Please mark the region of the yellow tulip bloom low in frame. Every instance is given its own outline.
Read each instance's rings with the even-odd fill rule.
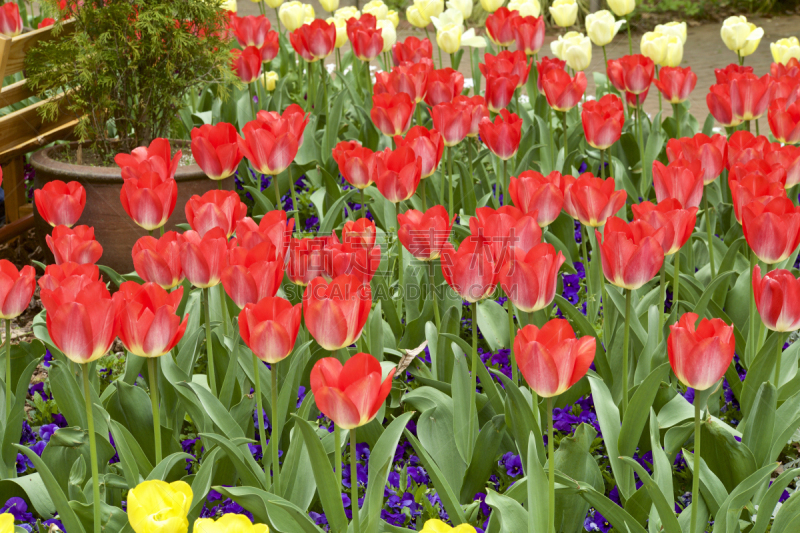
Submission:
[[[252,524],[249,518],[243,515],[235,514],[225,514],[217,520],[206,518],[197,519],[194,524],[194,533],[269,533],[269,527],[263,524]]]
[[[455,527],[450,526],[441,520],[434,519],[426,521],[423,528],[419,533],[477,533],[473,526],[466,524],[462,524]]]
[[[141,483],[127,493],[127,511],[129,522],[135,533],[187,533],[189,524],[188,516],[193,496],[191,488],[187,483],[180,481],[169,483],[158,480],[150,480]]]
[[[14,515],[9,513],[0,514],[0,533],[14,533],[15,529],[15,523]]]

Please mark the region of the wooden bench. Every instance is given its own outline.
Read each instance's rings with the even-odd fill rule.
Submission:
[[[32,216],[32,206],[26,196],[24,177],[25,155],[55,140],[71,139],[78,120],[75,116],[61,108],[56,120],[45,123],[38,111],[48,101],[67,102],[60,94],[47,100],[39,101],[15,110],[0,117],[0,162],[3,172],[3,187],[5,194],[6,223],[10,223],[27,216]],[[28,88],[25,78],[3,88],[4,78],[24,71],[25,53],[40,42],[53,39],[53,25],[21,34],[12,38],[0,35],[0,109],[17,104],[35,96]],[[62,25],[62,32],[74,31],[74,23],[68,21]]]

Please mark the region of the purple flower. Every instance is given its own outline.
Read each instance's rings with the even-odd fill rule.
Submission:
[[[39,428],[39,436],[43,441],[48,442],[52,436],[59,428],[56,424],[45,424]]]
[[[611,525],[600,512],[595,510],[588,513],[584,522],[584,529],[589,532],[596,532],[607,533],[611,530]]]
[[[518,477],[522,472],[521,456],[515,455],[511,452],[506,452],[498,463],[498,465],[506,468],[506,474],[511,477]]]
[[[367,462],[370,457],[370,449],[368,444],[364,443],[356,443],[356,456],[358,461]]]
[[[16,497],[12,497],[6,501],[5,505],[0,510],[0,514],[4,513],[8,513],[14,516],[15,521],[30,522],[34,520],[33,515],[29,513],[27,503],[22,498]]]
[[[44,441],[39,441],[29,448],[33,451],[39,456],[41,457],[42,454],[44,450],[48,443]]]
[[[32,429],[27,420],[23,420],[22,425],[22,430],[20,440],[20,444],[26,445],[35,442],[36,438],[34,433]]]
[[[323,526],[327,526],[328,522],[326,517],[324,513],[309,512],[309,517],[314,521],[316,525],[321,527]]]
[[[423,467],[416,467],[412,466],[408,468],[408,474],[411,479],[418,485],[427,485],[430,481],[426,471],[425,471]]]
[[[18,452],[16,462],[17,473],[21,474],[25,473],[28,468],[34,469],[34,466],[30,459],[25,455]]]

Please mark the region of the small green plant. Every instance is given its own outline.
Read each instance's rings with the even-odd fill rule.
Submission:
[[[91,142],[96,153],[105,160],[121,151],[148,144],[154,138],[168,136],[174,124],[178,123],[177,113],[183,105],[185,95],[208,83],[233,81],[229,65],[228,13],[220,8],[221,0],[105,0],[86,2],[70,0],[60,14],[60,20],[74,19],[74,31],[60,32],[57,39],[41,44],[27,54],[26,62],[29,85],[42,99],[64,91],[67,101],[61,110],[56,102],[43,105],[42,114],[45,119],[53,119],[60,112],[67,112],[81,118],[76,130],[81,141]],[[56,1],[50,8],[59,9]],[[220,83],[220,90],[224,91],[225,83]]]

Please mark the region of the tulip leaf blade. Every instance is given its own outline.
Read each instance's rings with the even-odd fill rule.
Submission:
[[[528,468],[527,461],[529,454],[527,447],[529,439],[525,437],[533,432],[539,442],[543,442],[542,434],[539,423],[540,417],[538,404],[532,408],[530,398],[526,398],[521,389],[510,379],[501,372],[492,370],[493,374],[500,379],[506,392],[505,409],[506,424],[518,448],[523,465],[523,469]],[[537,447],[537,454],[540,464],[545,464],[546,458],[543,447]]]
[[[581,496],[585,499],[613,525],[615,529],[632,533],[647,533],[637,520],[624,509],[604,495],[593,488],[590,484],[586,483],[577,482]]]
[[[670,367],[669,363],[664,363],[651,372],[637,388],[630,400],[628,407],[622,420],[622,424],[619,434],[617,447],[620,455],[627,456],[632,456],[637,446],[642,432],[648,419],[651,407],[660,388],[660,383],[669,377]]]
[[[720,506],[718,510],[715,514],[715,519],[714,530],[724,532],[733,531],[737,528],[739,517],[742,511],[754,494],[763,483],[768,480],[773,471],[778,467],[777,463],[769,464],[755,471],[746,478],[734,488]]]
[[[249,486],[233,487],[214,486],[214,490],[226,497],[231,499],[253,514],[255,522],[268,523],[280,531],[303,533],[323,533],[321,529],[314,523],[307,513],[290,502],[278,496],[260,489]]]
[[[528,526],[529,514],[518,501],[504,494],[501,494],[491,489],[487,489],[486,504],[490,506],[499,516],[499,521],[501,525],[501,531],[512,532],[523,532],[528,530]]]
[[[620,413],[605,382],[598,377],[591,374],[587,374],[589,381],[599,424],[608,452],[609,461],[620,491],[625,499],[630,498],[635,491],[633,480],[633,472],[630,467],[621,460],[618,448],[619,436],[621,429]]]
[[[462,484],[460,492],[460,501],[466,504],[473,501],[476,493],[483,491],[494,467],[494,462],[486,459],[496,457],[501,443],[505,434],[505,421],[503,415],[496,415],[486,423],[478,434],[474,447]]]
[[[769,336],[751,364],[749,365],[747,375],[743,383],[742,392],[742,396],[740,401],[741,411],[744,416],[749,416],[751,408],[754,402],[758,390],[761,384],[771,379],[777,361],[776,344],[782,341],[783,337],[781,333],[774,332]]]
[[[326,213],[320,225],[318,234],[322,236],[331,234],[335,226],[337,220],[342,216],[345,204],[350,198],[356,194],[357,189],[349,189],[340,196]]]
[[[777,388],[768,381],[762,383],[757,392],[751,409],[746,419],[742,433],[742,441],[753,453],[757,466],[764,466],[769,460],[769,454],[772,443],[777,406]]]
[[[639,477],[651,498],[662,523],[664,533],[681,533],[681,528],[676,516],[674,509],[668,502],[664,494],[659,486],[639,463],[630,457],[622,457],[621,460],[628,464],[636,473]]]
[[[795,468],[784,471],[773,481],[767,490],[759,505],[759,509],[769,510],[774,509],[778,503],[784,490],[792,482],[794,478],[800,474],[800,469]],[[754,526],[749,533],[764,533],[769,525],[772,513],[768,511],[762,513],[758,513]],[[781,527],[781,523],[777,521],[777,515],[774,527]],[[798,516],[799,510],[794,509],[794,514]],[[778,511],[779,515],[782,509]]]
[[[2,437],[2,444],[3,448],[2,459],[7,468],[14,468],[16,464],[16,459],[17,455],[11,445],[20,441],[23,424],[23,420],[27,419],[25,409],[29,384],[31,383],[31,378],[41,359],[37,358],[29,363],[18,377],[13,402],[10,409],[6,408],[6,410],[9,414],[8,418],[4,421],[5,425]],[[13,375],[6,378],[6,386],[12,387]]]
[[[200,433],[199,437],[208,442],[210,447],[211,444],[215,444],[222,448],[233,464],[243,483],[250,486],[255,487],[266,488],[263,472],[253,458],[249,451],[245,453],[240,447],[221,435],[213,433]]]
[[[464,463],[468,464],[472,456],[479,427],[477,417],[477,409],[473,408],[470,394],[471,382],[470,374],[467,369],[466,357],[461,356],[454,359],[454,365],[451,383],[451,389],[453,401],[453,436],[457,451]],[[474,428],[474,433],[470,433],[470,428]]]

